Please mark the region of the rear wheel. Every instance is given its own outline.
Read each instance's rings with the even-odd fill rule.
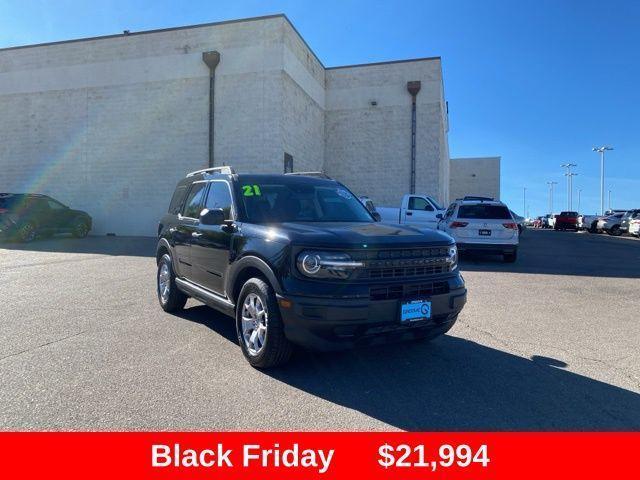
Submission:
[[[175,275],[173,271],[171,258],[169,254],[164,254],[158,263],[157,280],[157,293],[159,302],[162,309],[167,312],[173,312],[181,310],[186,303],[188,296],[177,288],[175,281]]]
[[[616,225],[606,232],[613,236],[620,236],[622,233],[620,226]]]
[[[504,253],[503,255],[503,259],[505,263],[514,263],[517,259],[517,251],[515,251],[511,253]]]
[[[274,291],[270,285],[260,278],[251,278],[243,286],[236,305],[236,322],[237,334],[240,346],[245,357],[251,365],[257,368],[269,368],[284,364],[291,358],[293,347],[284,334],[284,328]]]

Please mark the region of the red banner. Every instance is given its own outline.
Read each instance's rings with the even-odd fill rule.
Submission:
[[[124,478],[185,479],[213,478],[222,479],[363,479],[371,480],[395,478],[410,479],[440,478],[469,479],[631,478],[638,475],[638,453],[640,449],[640,433],[185,433],[0,433],[0,478],[47,478],[63,476],[67,479],[120,479]]]

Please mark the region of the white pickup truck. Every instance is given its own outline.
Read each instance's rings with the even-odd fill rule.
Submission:
[[[405,194],[402,200],[400,208],[386,207],[376,207],[376,211],[380,214],[381,221],[387,223],[396,223],[423,226],[430,228],[436,229],[439,219],[437,215],[445,213],[445,209],[438,204],[433,198],[428,196],[415,194]]]

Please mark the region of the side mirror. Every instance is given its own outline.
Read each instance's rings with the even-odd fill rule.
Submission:
[[[436,217],[437,219],[441,219],[443,218],[443,214],[439,213],[437,215],[436,213]]]
[[[206,208],[201,211],[200,216],[200,223],[204,225],[220,225],[224,223],[225,219],[225,215],[223,209],[219,208],[207,209]]]
[[[380,213],[376,211],[372,212],[371,213],[371,214],[376,222],[381,222],[382,220]]]

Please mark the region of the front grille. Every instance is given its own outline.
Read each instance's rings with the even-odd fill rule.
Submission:
[[[432,282],[417,284],[399,285],[375,287],[370,287],[370,300],[385,300],[406,298],[444,294],[449,293],[449,285],[447,281],[441,281],[437,282]]]
[[[358,279],[374,280],[399,279],[446,273],[450,272],[450,265],[448,261],[448,247],[437,247],[433,248],[388,250],[360,252],[351,255],[356,260],[364,260],[365,267],[359,270],[357,274]]]

